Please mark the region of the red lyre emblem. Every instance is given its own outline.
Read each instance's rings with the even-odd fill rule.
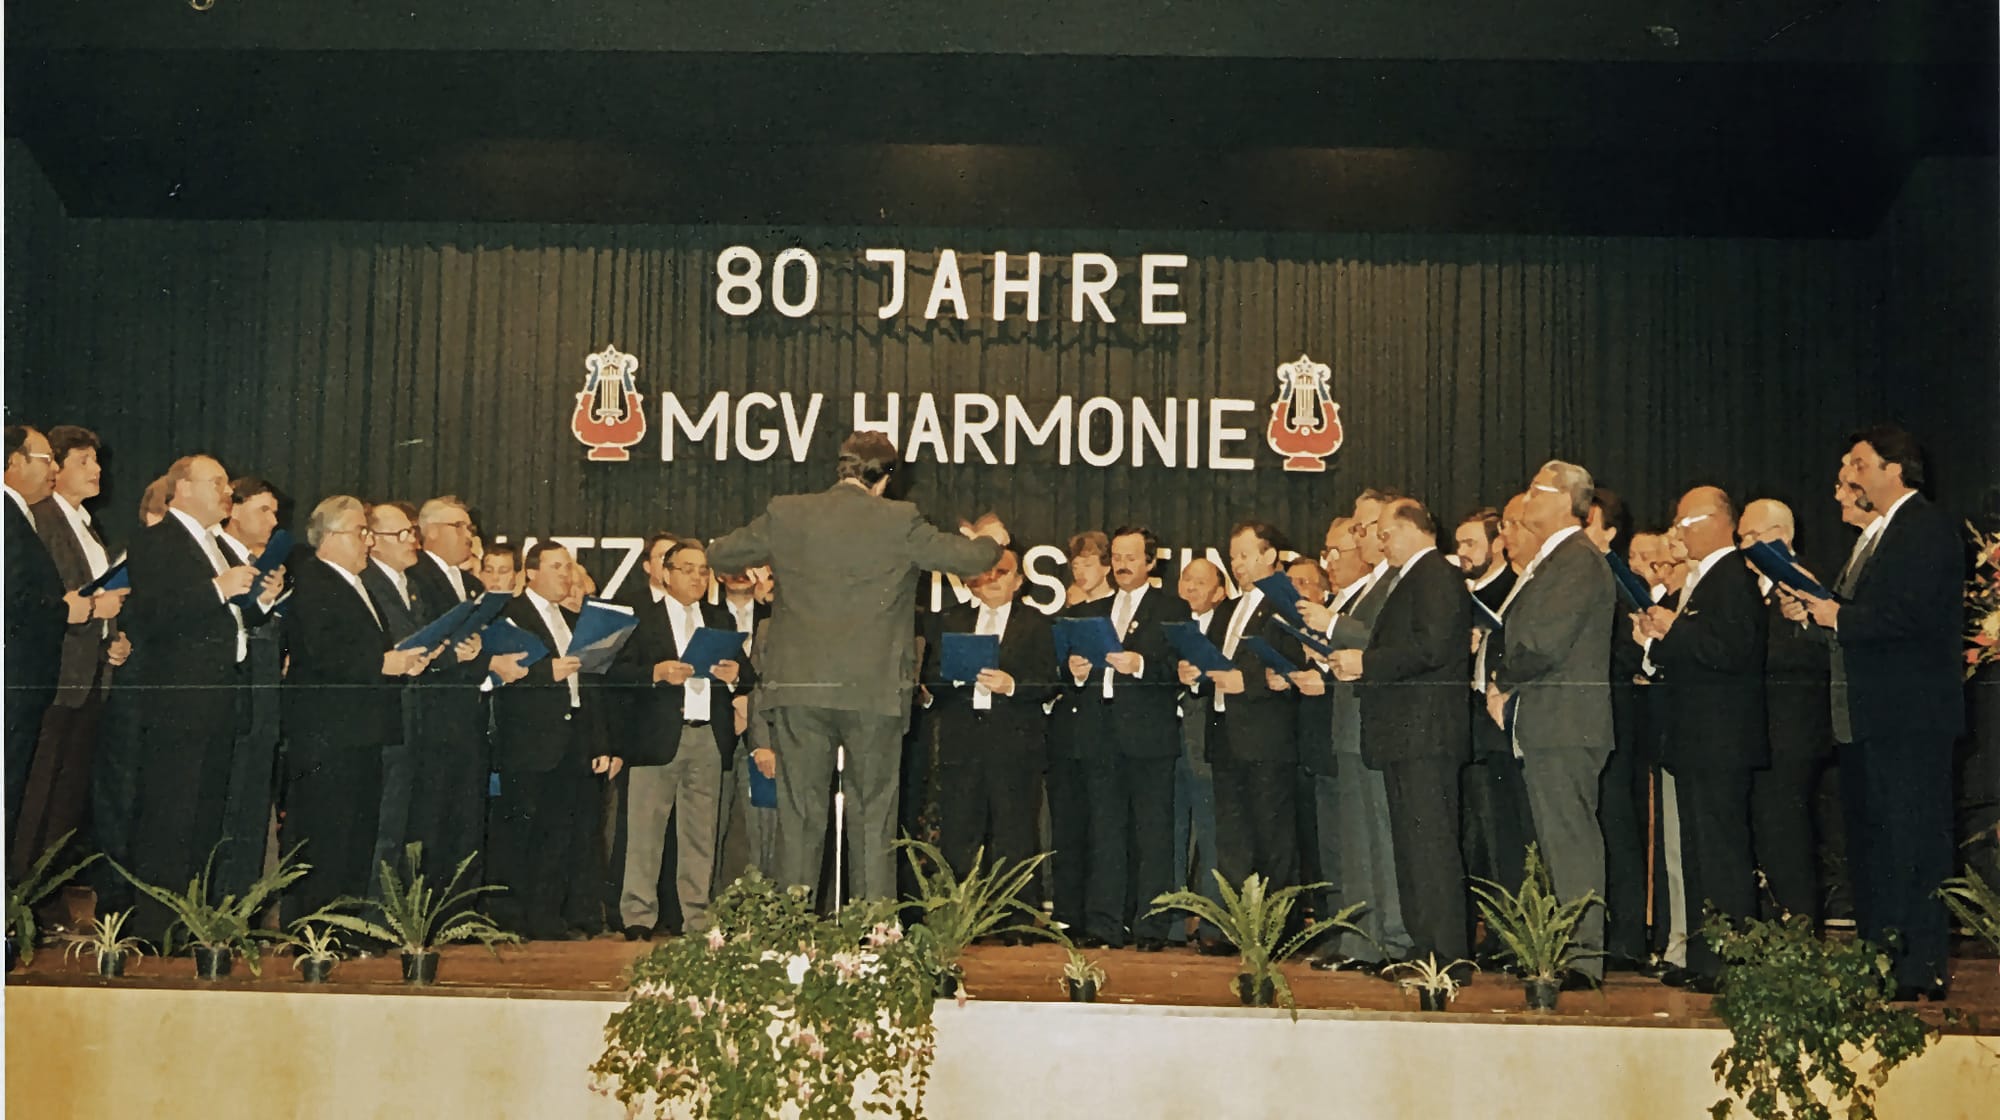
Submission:
[[[635,356],[620,352],[614,345],[589,356],[584,360],[588,373],[584,389],[576,394],[576,404],[571,423],[572,431],[578,440],[590,448],[586,459],[593,461],[628,461],[630,447],[644,438],[647,428],[643,410],[643,399],[636,388],[635,373],[639,363]]]
[[[1266,441],[1275,452],[1287,457],[1283,465],[1285,471],[1318,472],[1326,470],[1324,459],[1341,448],[1344,433],[1339,417],[1339,405],[1330,399],[1330,367],[1302,356],[1277,368],[1278,398],[1272,405]]]

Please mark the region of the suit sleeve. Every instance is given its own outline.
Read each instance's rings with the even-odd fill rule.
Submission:
[[[1559,585],[1564,602],[1556,609],[1530,612],[1511,611],[1503,631],[1505,644],[1504,659],[1494,674],[1503,692],[1521,683],[1533,681],[1557,669],[1591,623],[1594,609],[1584,586],[1589,572],[1578,570],[1582,565],[1566,561],[1562,567],[1537,578],[1549,579]],[[1583,556],[1573,550],[1569,556]],[[1603,578],[1612,579],[1607,570]]]
[[[770,516],[767,511],[749,523],[714,542],[708,550],[709,561],[716,570],[734,572],[770,563],[769,522]]]
[[[906,536],[907,553],[913,565],[922,570],[941,571],[960,576],[972,576],[988,571],[997,563],[1002,550],[998,543],[986,538],[968,538],[960,534],[943,532],[918,515],[913,514]]]

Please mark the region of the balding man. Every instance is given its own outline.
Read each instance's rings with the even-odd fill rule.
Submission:
[[[1715,487],[1697,487],[1681,497],[1670,533],[1680,539],[1691,562],[1678,610],[1655,606],[1633,624],[1633,637],[1644,645],[1646,661],[1655,672],[1653,711],[1664,721],[1662,764],[1671,781],[1663,784],[1664,811],[1674,813],[1677,825],[1662,830],[1677,846],[1686,894],[1673,925],[1687,932],[1685,969],[1670,971],[1662,979],[1671,985],[1711,991],[1722,963],[1701,932],[1701,914],[1711,907],[1731,919],[1755,914],[1756,896],[1749,829],[1751,772],[1767,763],[1763,669],[1768,627],[1766,608],[1750,569],[1738,561],[1735,546],[1736,513],[1726,493]]]
[[[1604,892],[1604,845],[1596,817],[1600,776],[1614,742],[1610,694],[1605,672],[1616,599],[1613,577],[1600,551],[1581,533],[1595,487],[1587,469],[1553,459],[1535,474],[1522,507],[1522,527],[1541,540],[1504,615],[1502,663],[1489,669],[1488,714],[1512,732],[1512,749],[1521,761],[1537,839],[1555,891],[1566,900]],[[1603,914],[1593,906],[1582,916],[1576,939],[1585,950],[1603,949]],[[1603,963],[1593,957],[1578,965],[1578,972],[1601,980]]]
[[[129,662],[142,682],[136,822],[131,838],[134,871],[145,882],[183,884],[197,875],[222,834],[236,740],[248,728],[249,630],[266,622],[269,607],[283,588],[284,568],[276,568],[259,582],[255,566],[229,563],[215,534],[233,506],[229,475],[215,458],[197,454],[176,461],[166,474],[172,495],[166,519],[136,536],[127,557],[132,590],[124,615],[133,649]],[[162,932],[166,919],[163,910],[141,919],[150,936]]]
[[[1766,729],[1771,764],[1753,774],[1751,797],[1753,850],[1777,913],[1805,915],[1817,926],[1820,918],[1819,846],[1815,841],[1813,805],[1821,774],[1831,755],[1832,737],[1830,714],[1828,649],[1807,624],[1786,619],[1772,581],[1760,575],[1757,583],[1767,605],[1767,643],[1765,667]],[[1794,518],[1787,504],[1770,498],[1749,502],[1738,520],[1737,535],[1742,548],[1761,542],[1780,545],[1796,556]]]

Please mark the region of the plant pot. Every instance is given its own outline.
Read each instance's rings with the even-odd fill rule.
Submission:
[[[9,935],[5,939],[5,971],[12,972],[19,963],[19,945],[13,936]]]
[[[229,976],[232,968],[235,955],[233,948],[226,946],[210,946],[196,945],[193,949],[197,978],[203,980],[215,980]]]
[[[1243,1006],[1269,1007],[1275,1004],[1275,984],[1269,976],[1254,979],[1250,973],[1239,973],[1231,986]]]
[[[1080,980],[1065,978],[1064,985],[1069,1001],[1083,1003],[1096,1003],[1098,988],[1097,981],[1088,979]]]
[[[419,985],[429,985],[436,981],[440,954],[435,950],[421,952],[402,952],[401,957],[402,978],[406,984]]]
[[[1442,1012],[1447,1010],[1450,1002],[1450,994],[1443,990],[1420,989],[1418,995],[1420,1010],[1426,1012]]]
[[[934,986],[934,991],[937,998],[944,999],[956,998],[960,989],[960,976],[954,971],[945,971],[937,974]]]
[[[336,962],[334,958],[306,958],[298,962],[298,969],[301,975],[302,982],[310,984],[326,983]]]
[[[1561,989],[1561,981],[1553,979],[1528,979],[1523,982],[1528,1010],[1547,1012],[1555,1010]]]
[[[100,976],[104,978],[122,978],[125,972],[126,954],[120,953],[105,953],[97,955],[97,967]]]

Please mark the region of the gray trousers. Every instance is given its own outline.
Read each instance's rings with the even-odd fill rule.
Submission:
[[[1397,881],[1386,788],[1382,773],[1368,768],[1358,753],[1336,753],[1334,781],[1340,810],[1338,842],[1339,874],[1343,905],[1366,902],[1367,906],[1354,920],[1375,942],[1353,934],[1342,934],[1338,952],[1363,961],[1407,958],[1413,942],[1405,925]]]
[[[844,788],[847,862],[853,873],[847,897],[893,899],[897,896],[895,833],[897,827],[902,737],[908,720],[903,716],[801,706],[772,708],[769,712],[773,745],[778,761],[778,842],[776,882],[782,886],[801,886],[816,894],[823,859],[837,748],[845,747]]]
[[[1524,750],[1522,759],[1526,791],[1541,855],[1556,895],[1566,902],[1593,891],[1601,899],[1606,891],[1604,837],[1597,819],[1601,774],[1610,752],[1591,748],[1545,747]],[[1604,908],[1600,904],[1585,911],[1577,932],[1577,942],[1583,949],[1604,949]],[[1580,961],[1577,970],[1599,980],[1603,975],[1604,962],[1599,956]]]
[[[674,760],[666,765],[633,767],[629,774],[626,799],[627,843],[619,910],[623,925],[653,927],[659,920],[658,883],[670,817],[675,825],[677,850],[676,885],[685,933],[705,932],[709,924],[708,908],[714,872],[719,825],[721,762],[711,728],[685,726]]]

